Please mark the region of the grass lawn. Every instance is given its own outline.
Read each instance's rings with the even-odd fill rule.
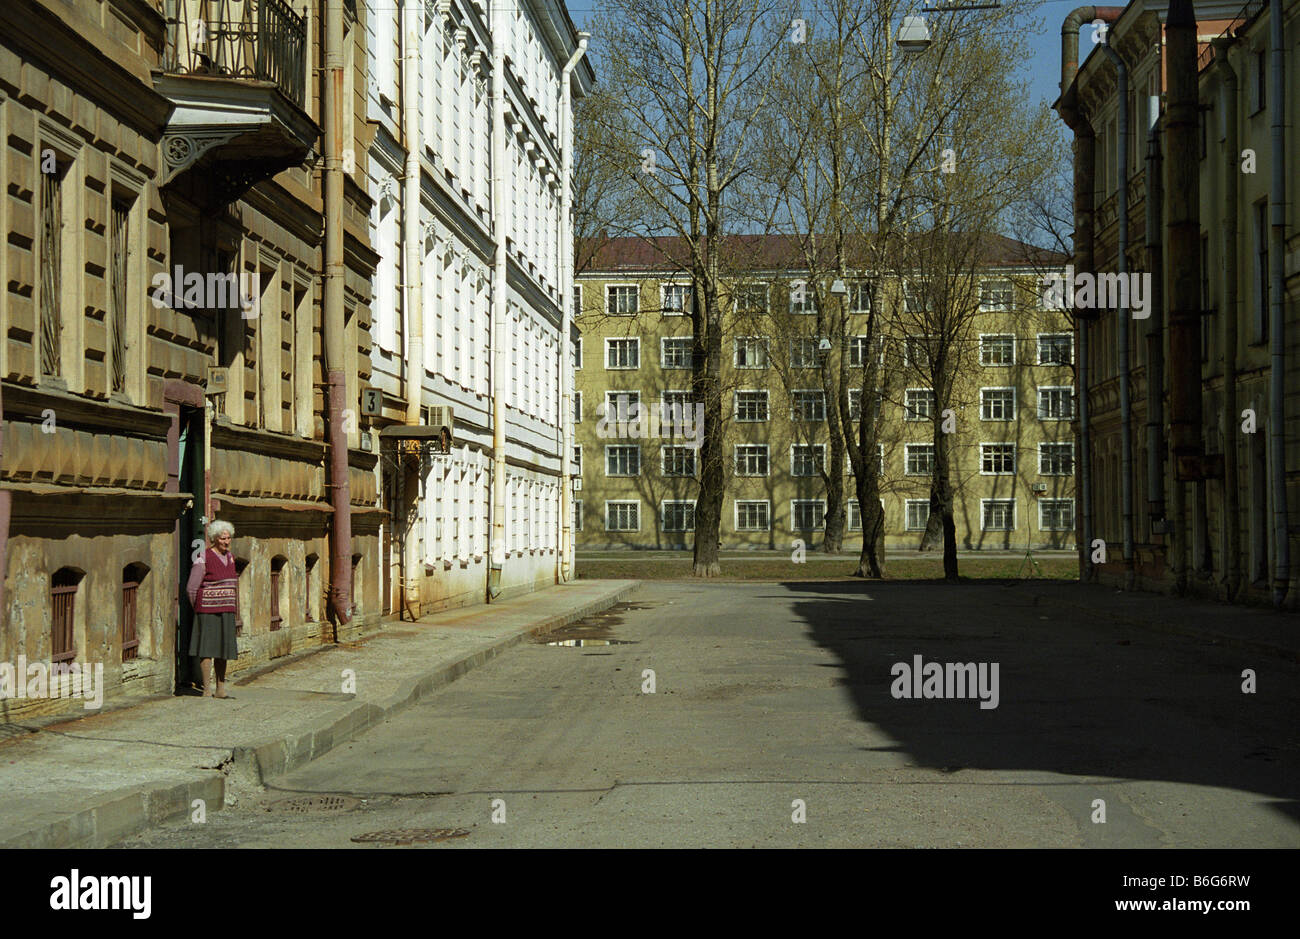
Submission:
[[[856,558],[839,557],[825,558],[810,553],[804,563],[794,563],[788,556],[721,560],[721,580],[804,581],[850,579],[857,565]],[[577,558],[577,579],[625,579],[658,580],[693,579],[691,573],[692,561],[688,552],[678,557],[645,557],[632,552],[625,557]],[[1036,557],[1038,571],[1020,557],[959,558],[958,569],[962,579],[1018,580],[1034,578],[1058,580],[1076,580],[1079,562],[1073,557]],[[923,557],[889,558],[886,564],[886,580],[943,580],[942,557],[928,555]]]

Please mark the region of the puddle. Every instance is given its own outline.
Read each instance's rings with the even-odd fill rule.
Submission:
[[[607,610],[591,615],[580,621],[545,633],[536,635],[531,638],[532,643],[544,645],[581,648],[587,647],[637,644],[637,641],[614,638],[613,628],[623,624],[622,613],[629,609],[638,609],[636,605],[623,603]]]
[[[549,641],[543,644],[550,646],[581,647],[604,646],[631,644],[638,644],[634,641],[613,639],[591,638],[568,639]]]

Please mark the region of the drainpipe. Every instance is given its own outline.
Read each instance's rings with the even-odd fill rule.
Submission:
[[[7,622],[6,590],[7,568],[7,544],[10,527],[12,492],[7,489],[0,488],[0,632],[5,629]],[[0,392],[0,468],[3,467],[3,448],[4,426],[2,392]]]
[[[572,301],[574,273],[574,256],[571,193],[573,129],[571,74],[586,53],[590,33],[578,32],[578,47],[561,71],[561,138],[562,158],[560,238],[562,273],[559,281],[563,314],[559,348],[559,377],[561,392],[561,408],[562,444],[560,456],[561,474],[560,512],[561,528],[559,567],[559,581],[566,582],[572,578],[572,500],[569,470],[573,444],[572,409],[573,391],[572,384],[573,374],[570,335],[572,328]]]
[[[1135,572],[1133,528],[1132,445],[1129,338],[1130,311],[1126,302],[1117,306],[1119,393],[1121,416],[1121,493],[1123,556],[1125,568],[1125,589],[1130,590],[1135,586]],[[1128,71],[1123,59],[1107,41],[1099,46],[1111,60],[1117,70],[1119,103],[1117,154],[1119,173],[1117,200],[1118,222],[1117,272],[1122,283],[1127,280],[1128,257],[1128,139],[1129,125],[1128,102]]]
[[[506,555],[506,458],[505,353],[507,309],[507,237],[510,230],[509,171],[506,164],[504,46],[508,28],[503,15],[504,7],[493,7],[491,166],[493,175],[492,211],[495,245],[492,300],[491,388],[493,424],[493,502],[490,557],[487,591],[489,600],[497,598],[501,591],[502,572]]]
[[[1286,479],[1285,399],[1284,260],[1285,218],[1284,81],[1283,6],[1281,0],[1270,0],[1269,104],[1272,116],[1271,129],[1271,173],[1270,198],[1271,236],[1269,249],[1270,347],[1270,401],[1269,405],[1270,463],[1272,486],[1275,567],[1273,590],[1274,606],[1281,608],[1287,595],[1290,570],[1289,518]]]
[[[419,86],[420,15],[422,6],[414,0],[405,0],[402,9],[403,56],[402,61],[402,119],[406,149],[403,185],[403,241],[405,248],[405,296],[407,345],[406,424],[420,424],[423,395],[424,359],[422,280],[423,243],[420,231],[422,130],[418,106]],[[413,602],[408,590],[420,581],[414,572],[422,571],[422,559],[418,556],[419,538],[412,536],[405,520],[390,519],[390,523],[402,524],[403,574],[401,586],[401,611]],[[403,471],[397,485],[405,489],[405,475]],[[404,492],[400,504],[405,505]],[[419,473],[425,472],[422,462]],[[417,492],[423,487],[417,482]]]
[[[1164,123],[1165,145],[1165,191],[1168,202],[1167,239],[1169,265],[1169,302],[1170,414],[1174,459],[1172,563],[1176,590],[1181,594],[1187,587],[1188,527],[1185,520],[1186,482],[1204,478],[1204,448],[1202,438],[1202,371],[1200,357],[1200,258],[1197,31],[1193,0],[1170,0],[1166,29],[1168,99]]]
[[[1152,273],[1151,296],[1148,302],[1150,319],[1146,333],[1147,351],[1147,375],[1146,390],[1147,412],[1147,478],[1148,510],[1153,532],[1165,530],[1154,523],[1165,519],[1164,450],[1166,443],[1163,429],[1164,419],[1164,268],[1162,226],[1163,200],[1161,156],[1159,136],[1160,114],[1159,94],[1148,98],[1148,122],[1145,188],[1146,269]]]
[[[1076,271],[1091,271],[1094,263],[1094,200],[1095,134],[1086,117],[1080,112],[1073,83],[1078,69],[1078,35],[1081,24],[1099,19],[1109,24],[1115,22],[1124,11],[1123,7],[1080,6],[1067,15],[1062,26],[1062,55],[1059,114],[1075,134],[1074,185],[1074,265]],[[1079,407],[1079,453],[1078,460],[1082,509],[1082,580],[1089,581],[1095,577],[1095,567],[1092,560],[1094,534],[1091,477],[1091,436],[1089,398],[1089,336],[1090,314],[1076,309],[1074,315],[1079,337],[1077,380]]]
[[[346,343],[344,305],[343,210],[343,91],[344,85],[343,0],[327,0],[324,58],[325,70],[324,118],[325,126],[324,203],[324,323],[329,415],[329,488],[333,517],[331,549],[331,578],[330,601],[336,624],[346,624],[352,619],[351,596],[352,584],[350,495],[347,436],[344,415],[347,400],[345,362]]]
[[[1221,81],[1225,135],[1223,224],[1224,238],[1224,288],[1221,336],[1224,376],[1224,392],[1221,407],[1224,461],[1224,494],[1223,523],[1226,536],[1223,582],[1224,599],[1230,602],[1236,597],[1241,581],[1240,496],[1238,488],[1238,455],[1237,360],[1238,324],[1238,233],[1239,187],[1238,81],[1228,57],[1231,40],[1214,39],[1215,67]]]

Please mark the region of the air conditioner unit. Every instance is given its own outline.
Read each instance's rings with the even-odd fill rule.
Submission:
[[[1038,493],[1046,492],[1048,488],[1047,484],[1043,483],[1033,483],[1031,486],[1031,491]]]
[[[434,452],[450,453],[455,436],[454,431],[454,414],[452,406],[437,406],[429,408],[428,427],[438,430],[434,448]]]

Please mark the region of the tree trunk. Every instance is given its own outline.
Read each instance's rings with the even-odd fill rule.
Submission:
[[[885,567],[884,538],[884,519],[879,500],[879,485],[874,473],[858,475],[856,486],[863,526],[862,544],[858,566],[853,576],[879,579],[884,577]]]

